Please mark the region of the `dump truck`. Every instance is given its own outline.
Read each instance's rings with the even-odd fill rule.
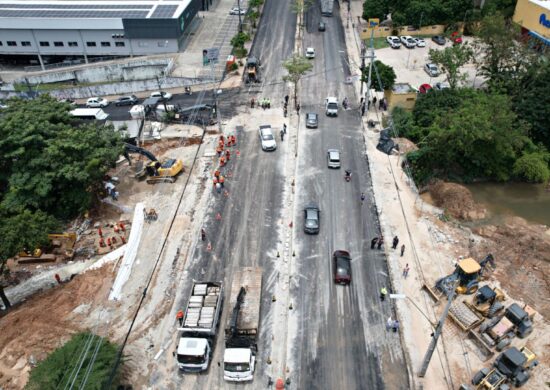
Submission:
[[[233,310],[228,320],[225,330],[224,379],[228,381],[238,382],[251,381],[253,377],[257,350],[257,340],[259,329],[262,282],[262,269],[257,267],[244,267],[234,274],[230,298],[230,306]]]
[[[512,347],[499,355],[495,361],[492,368],[484,368],[477,372],[472,379],[472,383],[477,389],[492,390],[502,390],[510,388],[509,383],[516,387],[520,387],[526,383],[530,376],[530,370],[538,365],[538,361],[535,354],[526,347],[520,348]],[[462,388],[467,389],[468,387],[464,385]]]
[[[201,372],[207,370],[211,360],[223,304],[223,282],[201,282],[193,281],[190,297],[187,304],[182,321],[178,328],[178,332],[181,332],[176,353],[178,366],[182,371],[189,372]]]
[[[334,0],[321,0],[321,15],[324,16],[333,16]]]

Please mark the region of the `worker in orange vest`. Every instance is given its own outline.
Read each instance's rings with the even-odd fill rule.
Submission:
[[[235,146],[236,144],[236,137],[233,135],[231,136],[232,140],[232,145]]]
[[[223,175],[222,174],[219,178],[219,183],[220,183],[222,187],[224,187],[224,183],[225,179]]]
[[[219,178],[221,173],[219,172],[221,171],[217,170],[214,172],[214,176],[217,178]]]
[[[218,156],[221,156],[222,152],[223,149],[219,146],[216,148],[216,152]]]
[[[222,155],[220,158],[220,165],[221,167],[225,166],[226,160],[224,156]]]
[[[222,144],[225,140],[225,138],[223,134],[221,134],[219,138],[220,142],[222,142]]]
[[[221,139],[218,144],[219,148],[223,151],[224,147],[224,143]]]
[[[183,327],[183,319],[184,315],[183,310],[180,309],[177,313],[176,317],[179,322],[181,328],[182,325]]]
[[[213,181],[213,185],[216,186],[216,185],[219,181],[220,180],[216,177],[214,177]]]

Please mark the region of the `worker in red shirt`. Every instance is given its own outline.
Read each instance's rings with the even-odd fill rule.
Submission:
[[[176,317],[179,322],[180,328],[183,324],[183,319],[184,315],[183,310],[180,309],[177,313]]]

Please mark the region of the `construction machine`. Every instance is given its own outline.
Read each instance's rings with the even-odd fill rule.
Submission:
[[[526,347],[520,348],[512,347],[499,355],[495,361],[491,369],[485,368],[476,373],[472,379],[472,384],[479,390],[508,390],[511,384],[516,387],[520,387],[526,383],[530,376],[530,370],[538,365],[538,361],[535,354]]]
[[[260,61],[255,57],[248,57],[246,64],[245,71],[245,81],[247,84],[251,82],[255,82],[258,83],[260,82],[259,69],[260,65]]]
[[[67,232],[66,233],[56,234],[48,234],[49,243],[45,246],[41,248],[36,248],[31,251],[24,247],[10,263],[9,261],[9,265],[20,264],[26,264],[48,262],[55,262],[59,259],[66,260],[72,259],[74,255],[74,248],[77,238],[76,232]]]
[[[476,311],[485,317],[492,318],[500,313],[504,308],[504,304],[501,302],[505,300],[504,293],[500,289],[496,288],[491,289],[488,285],[483,285],[477,292],[471,301],[472,302],[465,302],[467,306]]]
[[[479,330],[482,340],[490,347],[496,346],[498,352],[509,346],[512,340],[516,335],[520,338],[525,338],[532,332],[533,328],[532,320],[535,312],[529,306],[521,307],[516,303],[512,303],[505,311],[504,315],[496,317],[481,324]]]
[[[146,157],[151,161],[144,167],[137,167],[135,177],[140,179],[147,175],[147,183],[152,184],[163,182],[174,183],[180,173],[184,171],[183,162],[178,159],[170,159],[170,158],[160,161],[149,151],[138,146],[126,143],[125,145],[125,150],[124,154],[130,165],[132,164],[128,153],[137,153]]]
[[[448,295],[456,284],[456,292],[459,294],[474,294],[478,289],[479,283],[488,264],[495,268],[493,255],[489,254],[480,262],[478,262],[472,258],[463,259],[458,262],[453,273],[437,280],[435,284],[436,289],[440,291],[443,295]],[[439,294],[427,285],[423,287],[438,301],[442,294]]]

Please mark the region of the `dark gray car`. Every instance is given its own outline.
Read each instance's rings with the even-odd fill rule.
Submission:
[[[446,40],[444,36],[437,35],[432,37],[432,41],[439,45],[445,45],[446,41]]]
[[[312,204],[307,206],[304,210],[304,232],[308,234],[318,234],[320,229],[320,212],[319,208],[315,205]]]
[[[118,98],[115,102],[115,105],[118,106],[134,105],[138,103],[139,101],[139,99],[134,95],[130,95],[128,96],[122,96]]]
[[[317,128],[318,126],[318,117],[317,113],[306,113],[306,127],[309,128]]]

